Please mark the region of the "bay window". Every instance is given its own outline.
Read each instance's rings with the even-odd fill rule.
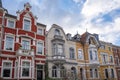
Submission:
[[[64,51],[63,48],[63,44],[53,44],[53,54],[56,55],[63,55]]]
[[[30,41],[28,40],[22,40],[22,49],[30,50]]]

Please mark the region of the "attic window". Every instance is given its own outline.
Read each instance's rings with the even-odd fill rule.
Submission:
[[[60,31],[57,29],[55,29],[55,35],[60,35]]]

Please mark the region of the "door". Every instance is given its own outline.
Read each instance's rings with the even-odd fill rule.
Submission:
[[[43,65],[40,65],[40,64],[36,66],[37,68],[37,80],[43,80]]]
[[[43,80],[43,71],[41,70],[37,70],[37,80]]]

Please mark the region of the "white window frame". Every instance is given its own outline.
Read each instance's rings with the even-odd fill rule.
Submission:
[[[90,76],[91,79],[98,79],[99,77],[99,70],[97,68],[90,68],[91,69],[92,69],[92,75],[93,77]],[[98,77],[95,77],[95,69],[97,70],[97,73]]]
[[[10,77],[4,77],[4,78],[8,79],[12,78],[12,72],[13,62],[9,60],[3,60],[2,63],[2,71],[1,69],[2,72],[1,77],[3,77],[3,71],[5,69],[7,69],[3,67],[4,62],[8,62],[11,63],[11,68],[9,68],[10,70]]]
[[[109,62],[113,64],[114,63],[114,59],[112,55],[110,55],[109,58]],[[111,56],[112,58],[112,63],[111,60]]]
[[[30,51],[31,49],[31,39],[23,38],[21,40],[21,46],[23,41],[24,40],[29,41],[29,46],[30,44],[29,49]]]
[[[31,65],[31,60],[23,60],[22,58],[21,63],[21,75],[20,73],[22,79],[23,78],[31,78],[31,72],[32,74]],[[24,62],[30,62],[29,72],[29,76],[27,77],[22,76],[23,67],[22,64]]]
[[[84,55],[83,50],[79,48],[78,51],[81,50],[82,56],[83,56],[82,59],[79,58],[79,51],[78,54],[78,58],[79,60],[84,60]]]
[[[4,50],[9,51],[14,51],[14,45],[15,37],[12,35],[5,35],[5,40],[4,44],[5,42],[4,46]],[[13,41],[12,50],[6,50],[6,38],[8,37],[12,37],[13,39]]]
[[[17,22],[13,19],[7,19],[7,27],[11,28],[15,28],[15,22]],[[13,21],[14,22],[14,26],[10,27],[12,26],[9,26],[9,21]]]
[[[37,53],[36,51],[37,55],[44,55],[44,41],[37,41],[37,51],[36,49]],[[43,44],[42,53],[43,54],[39,54],[38,51],[38,42],[42,43]]]
[[[107,77],[106,76],[105,69],[107,69],[108,73],[108,78],[110,78],[109,72],[108,68],[105,68],[104,71],[104,75],[106,79]]]
[[[31,20],[32,19],[24,17],[23,20],[23,30],[27,31],[31,31]],[[30,21],[30,29],[29,30],[25,30],[24,21],[25,20],[26,20]]]
[[[37,34],[41,35],[45,34],[44,33],[44,29],[43,29],[39,27],[38,26],[37,30]],[[42,31],[42,33],[40,34],[38,31],[40,28]]]
[[[102,65],[103,64],[107,64],[108,64],[108,60],[109,62],[108,57],[109,57],[107,53],[101,53],[102,58]],[[103,59],[104,61],[103,56],[104,54],[105,56],[106,60],[105,58],[106,61],[107,62],[105,63],[104,63],[105,61],[104,62]]]
[[[14,67],[15,65],[14,72],[14,78],[17,78],[18,76],[18,72],[17,74],[18,68],[18,61],[16,59],[15,63]],[[17,62],[17,67],[16,65]]]

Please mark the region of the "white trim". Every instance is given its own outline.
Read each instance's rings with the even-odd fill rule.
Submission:
[[[4,47],[4,50],[9,51],[14,51],[14,45],[15,37],[12,35],[5,35]],[[13,43],[12,50],[6,50],[6,37],[12,37],[13,39]]]
[[[31,22],[32,22],[31,19],[30,19],[26,17],[24,17],[23,20],[23,30],[27,31],[31,31],[31,26],[32,26]],[[24,21],[25,20],[26,20],[30,21],[30,27],[29,25],[30,29],[29,30],[25,30]]]
[[[37,44],[36,53],[38,55],[44,55],[44,41],[40,40],[38,41],[37,40]],[[38,51],[38,42],[39,42],[43,44],[42,50],[42,54],[39,54]]]
[[[17,22],[13,19],[7,19],[7,27],[11,28],[15,28],[15,24],[17,24],[15,22]],[[8,21],[13,21],[14,23],[14,26],[13,27],[8,25]]]
[[[31,72],[32,74],[31,67],[31,60],[24,60],[22,58],[21,62],[21,75],[20,73],[21,76],[19,77],[24,78],[31,78]],[[29,72],[29,76],[27,77],[22,76],[22,71],[23,71],[22,67],[23,69],[22,63],[25,61],[26,62],[30,62]]]
[[[1,77],[2,77],[7,79],[12,78],[12,72],[13,62],[9,60],[3,60],[2,63],[2,67],[1,74],[2,72]],[[10,77],[3,77],[3,70],[7,68],[3,67],[3,63],[5,62],[7,62],[11,63],[11,67],[7,69],[10,69]]]
[[[18,72],[18,60],[15,60],[15,64],[14,67],[15,65],[14,72],[14,78],[17,78],[18,74],[17,70]],[[16,65],[17,63],[17,67]]]

